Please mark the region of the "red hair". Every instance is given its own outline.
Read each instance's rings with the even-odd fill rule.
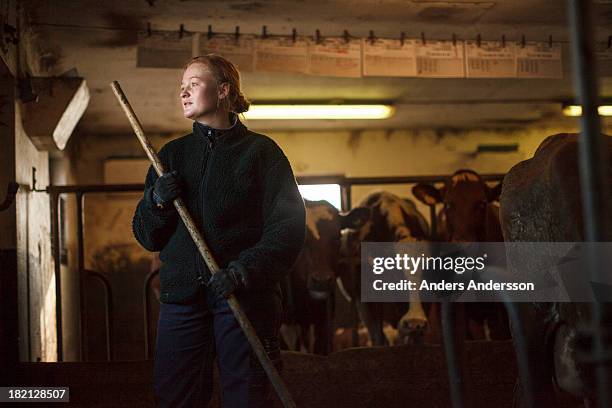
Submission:
[[[218,85],[225,82],[229,84],[229,92],[227,97],[223,100],[226,105],[228,111],[238,113],[246,112],[249,109],[250,103],[241,91],[240,86],[240,75],[238,70],[232,62],[217,54],[212,53],[192,58],[185,66],[183,71],[193,64],[200,63],[204,65],[210,70]]]

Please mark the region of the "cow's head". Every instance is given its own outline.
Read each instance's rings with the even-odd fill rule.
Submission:
[[[338,261],[340,250],[341,230],[347,228],[358,228],[365,223],[369,216],[369,210],[362,208],[357,208],[345,213],[341,213],[333,206],[326,201],[306,201],[306,224],[307,228],[305,244],[297,264],[302,276],[306,281],[306,285],[311,297],[319,299],[327,298],[333,291],[336,279],[339,275],[339,266]]]
[[[366,222],[357,229],[345,230],[342,235],[341,255],[342,269],[342,280],[348,292],[353,293],[360,293],[360,265],[361,255],[360,246],[362,242],[384,242],[411,243],[428,239],[429,228],[426,221],[418,211],[413,201],[399,197],[388,192],[381,191],[371,193],[360,202],[360,207],[369,209],[369,216]]]
[[[453,241],[470,242],[485,241],[489,214],[489,203],[498,200],[501,192],[501,182],[493,187],[489,187],[476,172],[469,170],[459,170],[453,174],[443,187],[437,188],[430,184],[417,184],[412,190],[415,197],[422,202],[428,205],[443,204],[440,222],[443,226],[443,236],[439,237],[444,240]]]

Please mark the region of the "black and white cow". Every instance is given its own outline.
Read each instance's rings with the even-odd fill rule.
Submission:
[[[337,281],[340,276],[339,262],[341,234],[341,230],[347,228],[358,228],[364,224],[369,217],[369,210],[364,208],[356,208],[346,213],[341,213],[332,205],[326,201],[313,201],[305,200],[306,210],[306,237],[305,244],[289,276],[288,283],[285,287],[285,299],[288,318],[286,324],[281,330],[286,343],[292,350],[305,350],[320,354],[327,354],[331,349],[333,313],[333,295]],[[314,339],[310,335],[312,327]]]
[[[361,284],[360,273],[360,242],[413,242],[426,240],[429,234],[429,227],[425,219],[411,200],[401,198],[389,192],[375,192],[364,198],[357,206],[369,209],[370,216],[366,223],[357,229],[345,231],[343,235],[343,260],[346,272],[342,277],[345,289],[354,300],[360,316],[368,330],[374,345],[384,345],[388,343],[383,330],[385,321],[395,327],[400,320],[407,322],[405,335],[411,337],[422,334],[427,325],[427,319],[418,295],[418,291],[411,291],[408,300],[408,310],[405,314],[406,304],[386,303],[360,303]],[[419,273],[409,277],[413,280],[420,280]]]

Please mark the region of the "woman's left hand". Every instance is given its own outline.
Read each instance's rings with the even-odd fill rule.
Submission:
[[[248,275],[246,269],[241,265],[236,262],[230,262],[227,268],[222,268],[212,275],[208,283],[208,287],[210,287],[217,296],[227,298],[237,290],[239,290],[248,288]]]

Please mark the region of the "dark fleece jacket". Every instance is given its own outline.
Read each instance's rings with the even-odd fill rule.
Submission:
[[[169,142],[160,150],[159,155],[166,171],[177,170],[183,182],[182,199],[221,268],[226,267],[229,262],[236,262],[248,271],[251,289],[244,295],[248,297],[267,297],[271,294],[280,295],[279,282],[293,265],[303,245],[305,236],[305,208],[288,160],[278,145],[269,137],[249,131],[237,118],[235,124],[228,130],[216,130],[194,121],[193,133]],[[160,271],[161,303],[188,303],[204,290],[197,282],[201,273],[207,283],[210,273],[173,204],[160,209],[153,203],[152,192],[157,175],[151,166],[146,177],[144,195],[136,209],[132,224],[134,234],[139,243],[148,251],[161,251],[160,258],[163,263]]]

